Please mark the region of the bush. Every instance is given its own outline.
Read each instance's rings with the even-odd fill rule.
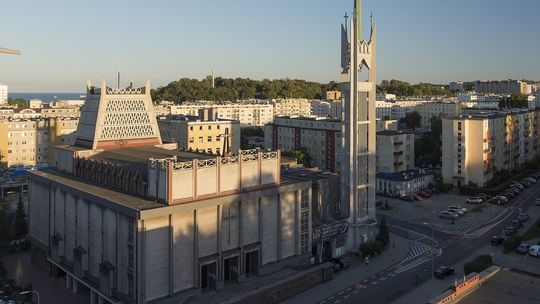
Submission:
[[[492,257],[489,255],[480,255],[474,260],[465,264],[464,269],[465,275],[467,275],[473,272],[479,273],[493,265]]]
[[[363,256],[370,256],[372,257],[378,255],[384,251],[385,247],[383,243],[380,241],[373,241],[365,244],[360,248],[360,251]]]
[[[507,253],[511,252],[521,244],[522,240],[523,239],[519,236],[513,236],[506,238],[503,243],[504,252]]]

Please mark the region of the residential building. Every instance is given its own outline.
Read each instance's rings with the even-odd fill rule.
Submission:
[[[380,94],[376,96],[376,100],[379,101],[395,101],[397,100],[397,96],[394,94]]]
[[[530,86],[526,82],[518,80],[506,80],[502,81],[476,81],[474,84],[475,88],[475,92],[479,94],[503,94],[507,95],[514,94],[531,94],[530,90]]]
[[[450,82],[449,86],[449,90],[455,92],[464,92],[465,90],[464,83],[462,81],[458,81],[456,82]]]
[[[6,105],[8,102],[8,85],[2,84],[0,82],[0,105]]]
[[[341,150],[341,121],[318,117],[277,117],[272,124],[268,124],[264,126],[265,142],[265,148],[275,150],[289,150],[305,148],[312,159],[312,165],[333,172],[339,172],[340,168]]]
[[[386,131],[377,132],[377,173],[395,173],[415,168],[414,167],[414,132],[402,131],[384,130]]]
[[[274,109],[274,113],[275,117],[286,116],[311,116],[311,102],[307,99],[279,99],[274,101],[273,100]]]
[[[377,193],[388,196],[399,197],[409,193],[413,193],[433,187],[434,181],[434,173],[420,169],[411,169],[395,173],[377,173]]]
[[[174,115],[178,114],[194,116],[198,115],[200,109],[208,109],[212,108],[217,114],[217,118],[240,121],[240,125],[258,126],[262,126],[273,121],[274,117],[274,106],[269,103],[264,104],[262,103],[226,103],[222,104],[187,104],[172,106],[170,106],[170,114]]]
[[[356,250],[363,244],[374,239],[377,230],[375,213],[376,169],[376,73],[377,36],[375,26],[372,22],[369,31],[370,35],[367,41],[362,39],[362,22],[361,3],[355,0],[354,12],[348,23],[341,26],[341,69],[339,81],[343,95],[342,130],[343,134],[341,143],[342,153],[340,171],[341,198],[349,207],[350,212],[347,245],[347,250]]]
[[[421,117],[421,127],[426,130],[431,130],[431,122],[432,118],[441,116],[449,118],[461,115],[462,104],[458,102],[429,102],[418,106],[417,110]]]
[[[54,170],[29,173],[29,237],[32,243],[32,260],[48,269],[50,274],[65,276],[66,287],[76,292],[84,285],[90,292],[90,303],[146,303],[177,302],[181,293],[183,298],[204,289],[222,289],[226,283],[242,282],[263,272],[267,265],[311,252],[311,198],[312,181],[281,178],[280,151],[247,150],[225,157],[178,150],[176,144],[162,144],[150,97],[149,84],[141,88],[111,89],[102,81],[101,89],[88,84],[86,102],[82,110],[75,145],[54,147]],[[138,118],[134,126],[126,122],[134,117]]]
[[[179,115],[169,115],[167,116],[159,116],[157,120],[162,140],[166,143],[178,143],[178,147],[183,150],[198,151],[205,153],[221,155],[225,153],[232,153],[237,154],[240,147],[240,125],[239,121],[212,118],[206,119],[202,117]]]
[[[33,109],[40,109],[44,107],[43,104],[42,100],[38,99],[30,99],[28,102],[28,108]]]
[[[436,102],[433,100],[418,100],[415,99],[411,100],[384,101],[380,100],[376,102],[376,112],[377,118],[383,118],[399,120],[405,117],[409,112],[417,111],[419,106],[427,103]]]
[[[443,120],[442,145],[442,169],[443,181],[448,184],[461,185],[473,184],[484,187],[497,171],[504,170],[510,171],[519,168],[528,161],[532,160],[540,154],[538,147],[538,133],[540,126],[540,110],[514,110],[510,111],[486,112],[468,116],[462,116]]]
[[[51,118],[49,119],[33,119],[11,120],[4,120],[0,121],[0,167],[4,168],[33,166],[40,165],[47,165],[50,160],[50,148],[55,145],[62,144],[73,144],[75,139],[75,133],[78,123],[78,118]]]
[[[377,119],[376,122],[377,126],[376,131],[377,129],[377,132],[386,130],[397,131],[398,129],[398,121],[389,119],[390,120],[381,119]]]
[[[331,104],[334,102],[330,101],[313,100],[309,102],[311,107],[310,115],[308,116],[325,117],[330,117],[331,115]]]
[[[330,101],[333,100],[341,100],[342,96],[341,91],[334,90],[332,91],[327,91],[326,94],[326,100]]]

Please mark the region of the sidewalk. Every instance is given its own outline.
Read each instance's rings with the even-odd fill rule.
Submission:
[[[397,263],[407,255],[409,251],[410,240],[391,233],[391,246],[382,255],[373,259],[367,267],[363,265],[363,262],[357,262],[355,266],[351,262],[351,268],[342,273],[337,273],[333,280],[306,291],[284,302],[286,304],[294,304],[317,303],[321,300],[331,296],[385,269]],[[353,258],[360,260],[357,256]],[[353,257],[346,257],[350,260]]]

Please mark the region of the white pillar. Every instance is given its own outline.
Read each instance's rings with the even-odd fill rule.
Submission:
[[[72,277],[68,274],[66,274],[66,287],[67,289],[71,289],[72,287],[72,281],[73,281]]]
[[[75,279],[73,279],[72,282],[72,292],[75,294],[79,293],[78,292],[78,281]]]
[[[92,290],[90,290],[90,304],[95,304],[96,302],[96,293]]]

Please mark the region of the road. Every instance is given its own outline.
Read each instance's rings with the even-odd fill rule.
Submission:
[[[390,303],[406,294],[415,287],[417,273],[421,278],[422,283],[428,281],[431,277],[431,258],[429,254],[432,240],[436,250],[434,262],[434,268],[444,265],[453,265],[464,259],[474,259],[468,254],[488,244],[492,235],[497,235],[515,219],[517,215],[516,209],[521,206],[524,210],[531,206],[536,198],[540,196],[540,181],[538,185],[534,185],[529,188],[510,205],[501,207],[501,212],[495,217],[487,222],[482,223],[468,231],[464,231],[458,234],[449,232],[443,229],[432,231],[430,227],[421,223],[413,223],[401,219],[387,218],[392,233],[397,233],[414,241],[421,250],[398,263],[372,276],[368,279],[346,287],[341,291],[317,302],[321,304],[356,303],[385,304]],[[433,232],[433,240],[430,238]]]

